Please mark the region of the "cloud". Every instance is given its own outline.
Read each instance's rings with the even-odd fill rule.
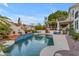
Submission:
[[[0,15],[6,15],[7,13],[5,10],[0,8]]]
[[[13,22],[17,22],[19,16],[21,19],[22,23],[30,25],[31,24],[35,24],[36,25],[40,23],[40,24],[44,24],[44,18],[42,16],[41,18],[39,17],[31,16],[19,14],[11,13],[6,10],[6,12],[4,9],[0,9],[0,13],[1,15],[9,17]]]
[[[58,11],[54,8],[49,9],[54,12]]]
[[[3,3],[4,6],[8,7],[8,4],[7,3]]]
[[[20,17],[22,22],[25,24],[35,24],[35,25],[39,23],[42,24],[43,24],[44,21],[43,18],[40,18],[32,16],[19,15],[14,15],[15,18],[16,16],[16,20],[13,21],[16,22],[17,22],[18,17]]]

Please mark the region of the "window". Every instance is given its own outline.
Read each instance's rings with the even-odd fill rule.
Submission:
[[[78,16],[78,10],[75,14],[75,20]]]
[[[78,29],[78,21],[79,20],[75,21],[75,29]]]
[[[72,16],[74,17],[74,9],[72,12]]]

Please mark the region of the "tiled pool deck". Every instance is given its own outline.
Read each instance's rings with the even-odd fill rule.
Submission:
[[[66,34],[66,38],[70,49],[69,51],[65,50],[58,51],[56,52],[62,54],[62,56],[79,56],[79,41],[74,41],[71,36],[67,35]]]

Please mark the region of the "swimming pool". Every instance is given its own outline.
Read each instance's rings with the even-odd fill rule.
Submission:
[[[52,45],[54,45],[52,36],[44,35],[30,35],[32,36],[27,37],[29,38],[23,37],[22,36],[20,41],[19,38],[18,38],[16,43],[12,46],[10,48],[8,52],[7,53],[8,55],[13,56],[39,56],[41,50],[47,46]],[[26,36],[27,36],[27,35],[26,34]]]

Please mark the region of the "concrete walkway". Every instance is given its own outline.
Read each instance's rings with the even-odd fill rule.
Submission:
[[[49,46],[43,49],[40,54],[42,56],[53,56],[56,51],[63,50],[70,50],[68,44],[68,43],[66,39],[65,35],[53,35],[54,46]]]
[[[53,35],[54,46],[55,46],[60,49],[65,50],[69,50],[68,42],[67,41],[65,35]]]

